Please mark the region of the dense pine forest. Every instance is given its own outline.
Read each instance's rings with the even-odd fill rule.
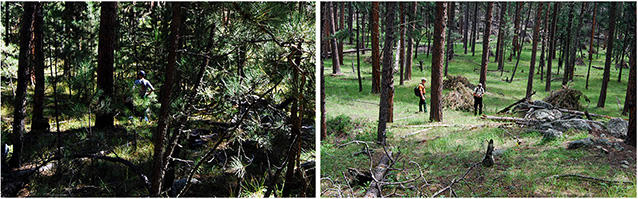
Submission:
[[[320,62],[321,154],[321,196],[329,197],[632,197],[636,194],[636,2],[321,2],[321,58]]]
[[[71,196],[94,197],[186,196],[191,197],[310,197],[315,196],[315,2],[264,3],[212,2],[2,2],[1,28],[2,192],[2,197],[67,197]]]

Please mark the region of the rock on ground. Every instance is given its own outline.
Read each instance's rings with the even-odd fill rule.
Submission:
[[[584,139],[574,141],[570,143],[567,149],[575,149],[589,146],[593,144],[592,138],[589,137]]]
[[[543,135],[543,140],[548,140],[546,141],[552,140],[557,138],[562,137],[563,133],[563,132],[555,130],[550,128],[551,129],[546,130],[544,134]]]
[[[628,127],[628,122],[624,120],[621,118],[612,118],[607,124],[607,129],[609,133],[613,136],[621,139],[625,139],[627,137]]]

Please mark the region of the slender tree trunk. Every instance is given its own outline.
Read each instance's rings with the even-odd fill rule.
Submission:
[[[549,51],[547,68],[546,81],[545,91],[549,91],[551,90],[551,86],[552,72],[551,74],[552,66],[552,62],[555,57],[555,36],[557,20],[557,14],[559,10],[559,4],[560,3],[556,2],[554,4],[552,16],[552,23],[550,32],[549,47]]]
[[[356,30],[356,47],[357,53],[356,51],[357,57],[357,74],[359,86],[359,92],[362,92],[363,88],[362,87],[361,75],[360,68],[360,48],[359,42],[360,42],[359,38],[360,32],[360,25],[358,22],[358,26]],[[349,4],[350,6],[350,3]]]
[[[335,38],[331,38],[330,41],[332,50],[331,51],[333,71],[333,75],[338,75],[342,74],[340,67],[338,44]],[[329,31],[331,36],[335,35],[335,25],[334,18],[335,20],[333,8],[335,7],[333,2],[329,2],[327,7],[328,11],[328,20]]]
[[[465,7],[464,26],[463,38],[463,42],[464,54],[467,54],[468,48],[467,50],[468,35],[469,19],[470,15],[469,10],[470,5],[469,1],[464,3]]]
[[[36,3],[30,2],[25,2],[23,14],[21,19],[20,38],[20,45],[17,76],[18,80],[16,90],[16,95],[14,103],[14,116],[12,125],[13,131],[12,141],[13,147],[13,153],[8,163],[11,168],[19,168],[22,163],[22,156],[24,144],[24,135],[26,132],[25,127],[27,87],[28,85],[30,72],[29,67],[30,63],[29,58],[29,50],[32,44],[31,36],[32,32],[32,26],[35,16]]]
[[[114,50],[116,40],[117,16],[117,3],[113,2],[103,2],[101,5],[101,14],[99,35],[98,58],[97,81],[98,88],[103,91],[103,92],[99,100],[109,104],[114,102],[113,94]],[[96,115],[95,127],[100,128],[113,128],[114,118],[113,111],[106,112],[98,111]]]
[[[402,3],[399,3],[400,7],[400,29],[400,36],[398,54],[399,52],[399,59],[400,75],[399,73],[400,79],[400,85],[404,85],[404,72],[406,56],[405,47],[405,38],[406,32],[405,19],[405,15],[406,11],[404,2],[400,2]]]
[[[543,23],[543,32],[541,36],[542,38],[542,46],[539,64],[540,74],[540,80],[542,83],[544,72],[545,64],[546,50],[545,52],[547,40],[547,36],[549,33],[548,26],[549,28],[549,14],[551,7],[551,3],[547,3],[547,9]]]
[[[564,59],[564,72],[562,81],[562,85],[567,85],[567,84],[569,80],[569,75],[571,68],[571,64],[569,58],[571,50],[570,45],[572,40],[572,27],[574,6],[573,2],[570,6],[570,11],[568,16],[567,27],[567,32],[565,42],[564,53],[563,51],[564,56],[563,61]]]
[[[412,78],[412,70],[413,60],[412,55],[414,50],[413,47],[414,43],[414,39],[412,33],[415,32],[415,22],[414,24],[416,13],[417,4],[416,2],[412,2],[407,5],[410,5],[408,9],[408,11],[412,14],[408,15],[409,19],[409,33],[411,34],[407,34],[407,46],[405,70],[405,80],[411,80]]]
[[[505,14],[507,11],[507,2],[501,2],[501,10],[499,24],[499,28],[497,44],[497,51],[495,60],[499,61],[498,62],[498,70],[503,71],[503,59],[502,59],[504,52],[503,47],[505,42],[503,37],[504,33],[505,23]]]
[[[627,113],[631,111],[630,110],[635,112],[636,98],[636,47],[635,45],[631,45],[631,50],[632,48],[631,54],[629,58],[629,67],[630,67],[628,83],[625,101],[622,113],[622,115],[627,115]],[[634,37],[632,43],[633,44],[634,44],[636,39]],[[635,134],[633,137],[635,143]]]
[[[452,36],[453,31],[454,15],[454,2],[450,2],[450,6],[447,6],[447,26],[449,30],[447,33],[447,43],[445,49],[445,59],[444,76],[447,76],[448,70],[449,60],[452,60],[453,54],[452,56],[453,51]]]
[[[372,89],[372,93],[380,93],[380,60],[379,37],[379,2],[372,2],[371,17],[372,21],[370,25],[372,34]]]
[[[596,23],[596,10],[597,2],[594,2],[593,11],[592,24],[592,28],[590,40],[589,53],[589,63],[587,75],[586,80],[586,89],[588,89],[589,83],[590,72],[591,68],[593,51],[593,45]]]
[[[443,117],[442,110],[442,81],[441,70],[444,58],[443,53],[445,38],[445,31],[446,11],[447,3],[440,2],[436,2],[435,18],[434,27],[434,44],[432,60],[431,87],[431,104],[430,121],[434,121],[441,122]]]
[[[330,33],[330,22],[329,13],[328,11],[329,3],[325,2],[322,2],[322,8],[323,12],[321,13],[322,15],[323,29],[322,27],[323,39],[323,50],[324,58],[327,59],[331,50],[331,39],[329,39]]]
[[[569,81],[573,81],[573,76],[576,65],[575,63],[576,57],[576,50],[579,49],[580,45],[580,39],[579,41],[580,32],[578,27],[581,27],[584,16],[585,11],[587,7],[587,3],[583,1],[580,14],[579,21],[575,26],[576,27],[577,27],[573,34],[573,42],[570,53],[570,62]]]
[[[352,4],[354,3],[352,2],[347,2],[347,11],[348,9],[347,21],[349,32],[350,33],[354,32],[353,31],[353,22],[354,12],[355,14]],[[353,44],[353,40],[352,36],[349,36],[348,39],[348,44],[352,45]]]
[[[379,117],[377,140],[378,143],[385,145],[386,141],[386,128],[387,122],[392,122],[392,109],[394,90],[392,54],[392,49],[395,38],[394,34],[395,6],[394,2],[386,2],[385,34],[384,53],[383,59],[382,84],[381,89]]]
[[[510,54],[509,61],[513,60],[512,59],[512,56],[516,55],[517,52],[519,47],[519,43],[520,25],[520,13],[523,6],[523,2],[517,2],[516,6],[515,19],[514,23],[515,27],[514,32],[514,37],[512,41],[512,53]]]
[[[327,136],[327,113],[325,103],[326,105],[325,85],[325,77],[323,67],[323,60],[321,61],[320,80],[320,101],[321,121],[321,138],[322,142]]]
[[[473,23],[472,36],[471,35],[472,40],[472,42],[471,40],[472,46],[471,50],[472,52],[472,56],[476,55],[475,54],[475,46],[477,38],[478,30],[477,32],[478,22],[478,7],[480,3],[476,2],[473,2],[474,6],[474,12],[473,19],[474,19]]]
[[[530,96],[532,92],[533,88],[533,80],[536,58],[538,43],[539,35],[539,31],[541,23],[541,20],[543,8],[543,3],[539,1],[536,16],[535,25],[533,33],[533,44],[531,58],[530,65],[529,74],[526,92],[526,96]]]
[[[448,3],[450,7],[450,13],[448,13],[449,17],[448,22],[449,20],[449,26],[448,28],[452,33],[456,31],[455,18],[455,14],[456,6],[455,2],[451,1],[453,2],[448,2]],[[454,54],[454,41],[452,35],[449,35],[448,40],[450,41],[449,44],[449,54],[448,58],[449,60],[453,60]],[[447,70],[447,65],[446,67],[446,72]],[[447,74],[447,72],[444,73]]]
[[[611,63],[613,44],[614,39],[613,37],[615,29],[616,15],[616,2],[612,2],[610,7],[609,28],[609,35],[607,47],[607,53],[605,63],[602,86],[597,105],[600,108],[604,108],[605,104],[608,83],[610,78],[610,73]]]
[[[493,2],[487,2],[488,6],[486,11],[485,32],[484,30],[483,41],[483,48],[481,65],[480,78],[480,82],[483,86],[484,89],[487,90],[486,79],[487,70],[489,58],[489,40],[492,17],[492,14]]]
[[[339,27],[338,29],[339,31],[344,30],[344,21],[345,3],[343,2],[341,2],[336,4],[338,11],[340,7],[339,16]],[[338,42],[339,61],[339,64],[341,65],[345,64],[343,62],[343,39],[339,39]]]
[[[33,99],[32,131],[48,131],[49,126],[48,121],[44,119],[43,113],[44,107],[45,88],[44,65],[43,38],[43,31],[42,27],[43,23],[43,12],[42,3],[37,3],[36,6],[34,23],[33,24],[34,33],[33,34],[33,47],[32,52],[35,77],[35,89]]]
[[[161,105],[159,113],[159,118],[156,130],[153,137],[154,141],[153,156],[153,163],[151,179],[151,191],[150,195],[156,197],[160,195],[161,191],[163,177],[165,172],[164,168],[167,163],[164,160],[167,131],[169,127],[170,120],[169,116],[171,109],[172,95],[174,84],[174,82],[178,80],[175,74],[176,73],[177,51],[179,48],[180,33],[181,25],[181,2],[175,2],[172,6],[173,17],[171,21],[171,32],[168,45],[168,50],[167,65],[165,71],[165,82],[161,89],[162,89],[160,101]]]
[[[510,84],[513,80],[519,64],[523,46],[525,39],[524,39],[527,32],[527,28],[529,27],[527,22],[529,21],[530,15],[533,5],[531,2],[529,5],[526,21],[525,19],[525,27],[521,33],[520,31],[519,39],[520,37],[520,42],[518,45],[517,60],[514,69],[512,70],[512,74],[510,80],[509,78],[509,82]]]
[[[625,64],[624,59],[626,46],[625,45],[621,45],[623,46],[620,51],[619,53],[621,54],[620,59],[620,65],[618,77],[617,82],[620,83],[621,83],[621,80],[623,68]],[[629,28],[626,28],[627,33],[626,31],[624,38],[625,42],[622,43],[629,45],[627,44],[629,44],[627,40],[628,39],[627,35],[631,35]],[[622,3],[621,4],[622,6]]]

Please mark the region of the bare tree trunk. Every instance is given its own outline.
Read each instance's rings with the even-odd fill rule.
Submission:
[[[497,50],[495,58],[496,61],[498,61],[498,70],[503,71],[503,58],[502,60],[503,54],[504,38],[503,39],[505,24],[506,22],[504,21],[505,17],[505,13],[507,12],[507,2],[501,2],[501,10],[499,22],[499,28],[497,44]]]
[[[434,44],[432,62],[432,70],[431,77],[432,81],[431,86],[431,104],[430,121],[441,121],[443,117],[442,110],[442,80],[441,71],[444,57],[443,52],[444,45],[445,39],[445,26],[446,17],[447,3],[436,2],[435,18],[434,29]]]
[[[512,56],[516,55],[517,52],[519,47],[519,36],[518,36],[520,33],[520,12],[523,6],[523,2],[517,2],[516,6],[515,19],[514,23],[515,27],[514,33],[514,37],[512,41],[512,53],[510,54],[509,61],[511,61],[512,60]]]
[[[331,39],[329,39],[330,35],[330,20],[330,16],[328,11],[329,3],[327,2],[322,2],[322,8],[323,12],[321,13],[322,15],[323,29],[322,27],[323,39],[323,54],[324,58],[328,58],[329,54],[331,50]]]
[[[445,60],[444,58],[445,63],[444,72],[444,76],[447,76],[448,70],[449,60],[452,60],[453,54],[452,56],[453,52],[452,35],[453,31],[454,10],[454,2],[450,2],[450,6],[447,6],[447,26],[449,30],[447,33],[447,43],[445,49]]]
[[[386,28],[385,33],[384,54],[383,58],[382,79],[383,82],[381,88],[380,105],[377,141],[381,144],[385,145],[386,141],[386,123],[392,121],[392,108],[394,91],[393,80],[392,47],[395,39],[394,32],[395,6],[395,2],[386,2],[386,13],[385,24]]]
[[[471,35],[472,41],[471,40],[472,45],[472,49],[471,47],[472,52],[472,56],[476,55],[475,54],[475,46],[478,34],[477,28],[478,26],[478,7],[480,3],[478,2],[473,2],[474,6],[474,12],[473,19],[474,19],[473,23],[472,36]]]
[[[370,25],[372,29],[372,87],[372,93],[380,93],[380,62],[379,39],[379,2],[372,2],[371,17],[372,21]]]
[[[150,195],[156,197],[160,195],[161,191],[163,177],[165,172],[164,168],[167,163],[164,161],[167,131],[170,121],[169,115],[171,108],[172,95],[174,83],[179,78],[175,76],[176,70],[177,50],[179,49],[179,45],[181,24],[181,2],[175,2],[172,6],[173,17],[171,23],[171,34],[169,39],[167,63],[165,71],[165,83],[162,87],[162,95],[160,99],[161,105],[159,114],[159,118],[156,131],[153,136],[154,141],[153,158],[153,163],[151,179],[151,191]]]
[[[529,73],[528,82],[527,84],[526,95],[530,95],[532,93],[533,87],[533,80],[536,58],[538,43],[539,35],[539,31],[541,23],[541,20],[543,8],[543,3],[539,1],[536,16],[535,25],[533,33],[533,44],[531,57]]]
[[[543,32],[541,36],[542,42],[541,52],[539,64],[540,74],[540,79],[541,83],[543,80],[544,70],[543,72],[545,65],[545,60],[546,54],[545,56],[546,50],[545,52],[547,40],[547,36],[549,33],[548,27],[549,21],[548,22],[549,16],[548,18],[551,7],[550,3],[547,4],[547,9],[543,23]]]
[[[324,140],[327,136],[327,113],[325,105],[326,104],[325,85],[325,77],[323,67],[323,60],[321,61],[320,80],[320,96],[321,126],[321,140]]]
[[[361,28],[359,22],[356,31],[356,41],[357,66],[357,74],[359,86],[359,92],[362,92],[363,88],[362,87],[361,75],[360,68],[360,44],[359,46],[360,40],[359,41],[360,30]],[[358,8],[357,10],[359,10]]]
[[[589,83],[590,72],[592,60],[593,50],[593,43],[595,31],[594,32],[596,25],[596,10],[597,2],[594,2],[593,11],[592,24],[592,28],[590,40],[589,53],[589,63],[587,75],[586,80],[586,89],[588,89]],[[625,111],[622,112],[625,113]]]
[[[464,3],[465,7],[464,25],[463,40],[464,54],[467,54],[467,49],[468,35],[469,19],[470,15],[469,10],[470,5],[469,1]]]
[[[44,65],[43,38],[43,32],[42,28],[43,22],[43,12],[42,3],[37,3],[36,5],[35,16],[33,26],[34,31],[33,36],[33,48],[32,52],[35,77],[35,89],[33,99],[33,110],[31,130],[40,132],[44,131],[48,131],[49,127],[48,120],[44,119],[43,113],[44,107],[45,88]]]
[[[551,86],[552,72],[551,74],[552,66],[552,62],[555,57],[555,38],[557,19],[557,14],[559,10],[559,3],[555,1],[552,16],[552,23],[550,32],[549,47],[549,51],[547,69],[546,82],[545,91],[549,91],[551,90]]]
[[[629,125],[628,129],[627,138],[624,142],[635,147],[636,145],[636,55],[636,46],[632,45],[632,50],[629,63],[630,67],[629,77],[626,96],[625,103],[623,110],[624,115],[629,111]],[[632,42],[632,44],[635,44],[635,36]]]
[[[564,52],[563,51],[564,56],[563,61],[564,59],[564,72],[562,81],[562,85],[567,85],[567,84],[569,80],[569,74],[572,66],[571,65],[569,58],[571,50],[570,45],[572,42],[572,30],[573,15],[574,7],[573,2],[570,6],[570,11],[568,16],[567,27],[567,35],[566,33]]]
[[[585,11],[587,7],[587,3],[583,1],[580,14],[579,21],[575,26],[577,28],[574,32],[573,38],[573,42],[570,53],[570,66],[569,77],[569,81],[573,81],[573,74],[575,69],[576,63],[575,65],[576,55],[576,51],[579,47],[580,42],[579,38],[580,32],[578,27],[581,27],[584,16]]]
[[[410,22],[409,27],[409,33],[411,34],[407,34],[408,38],[407,43],[407,49],[405,69],[405,80],[411,80],[412,78],[412,70],[413,60],[412,55],[414,50],[413,47],[414,43],[414,39],[412,33],[415,32],[415,22],[414,24],[416,14],[417,2],[413,2],[408,5],[410,5],[408,10],[411,14],[408,21]]]
[[[36,3],[30,2],[25,2],[23,14],[21,19],[20,38],[20,45],[17,76],[18,80],[16,90],[16,95],[14,103],[14,116],[12,125],[13,131],[12,141],[13,147],[13,153],[8,163],[11,168],[17,168],[21,167],[24,142],[25,125],[27,88],[29,80],[29,67],[30,63],[29,58],[29,50],[32,43],[30,36],[32,33],[32,26],[35,13]]]
[[[110,104],[113,100],[113,80],[114,50],[116,39],[117,17],[117,2],[103,2],[101,5],[101,14],[99,35],[98,56],[97,83],[99,89],[103,91],[102,95],[100,97],[100,101],[105,101]],[[112,111],[107,112],[99,111],[96,114],[95,128],[113,128],[114,116]]]
[[[354,3],[352,2],[347,2],[347,11],[348,9],[347,21],[349,32],[352,33],[353,31],[353,22],[354,12],[355,14],[352,4]],[[348,39],[348,44],[352,45],[353,44],[353,40],[352,36],[349,36]]]
[[[398,49],[399,57],[399,65],[400,69],[399,73],[400,79],[400,85],[404,85],[404,73],[406,52],[405,51],[405,33],[406,35],[405,16],[406,10],[404,7],[405,2],[401,2],[400,4],[399,2],[400,8],[400,12],[399,10],[400,16],[400,30],[399,51]]]
[[[330,39],[330,43],[332,50],[331,49],[333,71],[333,75],[338,75],[342,74],[340,67],[338,44],[335,38],[331,38],[333,39]],[[335,23],[334,21],[335,17],[333,9],[334,7],[334,2],[329,2],[327,7],[328,11],[328,21],[329,31],[331,36],[335,35]]]
[[[487,2],[488,6],[486,11],[485,32],[484,30],[483,41],[483,47],[482,58],[480,76],[480,82],[483,86],[484,89],[487,90],[486,79],[488,60],[489,62],[489,40],[492,17],[492,14],[493,2]]]
[[[344,30],[344,21],[345,3],[343,2],[339,2],[341,3],[337,3],[338,8],[335,9],[339,9],[340,7],[339,16],[339,26],[338,30]],[[339,39],[338,44],[339,60],[339,64],[341,65],[345,64],[343,62],[343,40],[341,39]]]
[[[616,15],[616,2],[612,2],[611,4],[609,22],[609,36],[608,40],[607,49],[604,72],[603,76],[603,80],[598,102],[596,107],[604,108],[606,99],[607,89],[608,84],[610,77],[611,60],[612,56],[613,43],[614,39],[613,37],[615,29]]]

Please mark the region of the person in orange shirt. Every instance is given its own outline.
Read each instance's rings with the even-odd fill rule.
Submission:
[[[425,84],[427,80],[424,78],[421,79],[421,84],[418,85],[419,91],[420,91],[419,112],[423,112],[427,113],[427,110],[425,96]]]

